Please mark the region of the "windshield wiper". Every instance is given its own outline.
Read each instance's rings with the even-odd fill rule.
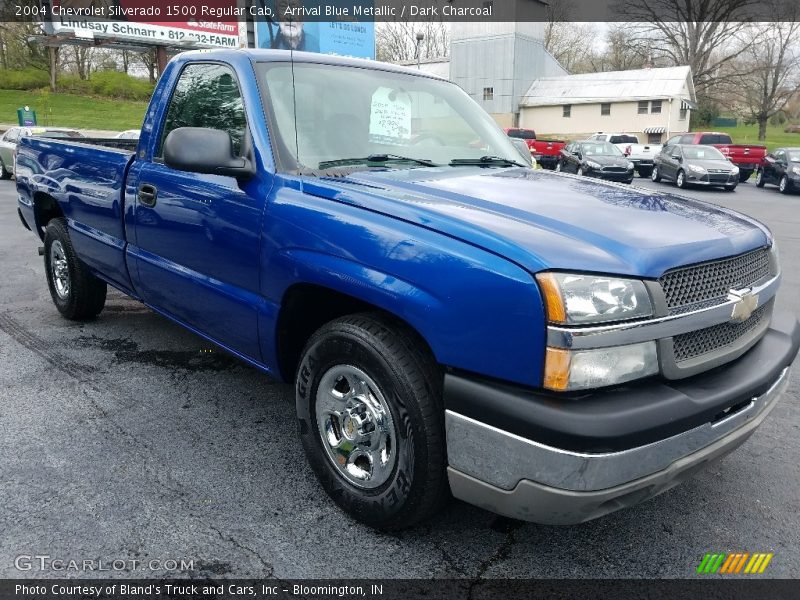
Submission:
[[[528,165],[509,159],[497,156],[485,156],[478,158],[472,158],[454,159],[450,161],[449,166],[485,166],[500,165],[528,167]]]
[[[433,167],[440,166],[430,160],[413,158],[394,154],[373,154],[365,157],[347,158],[319,162],[318,169],[325,169],[333,167],[357,165],[367,163],[407,162],[409,162],[425,166]]]

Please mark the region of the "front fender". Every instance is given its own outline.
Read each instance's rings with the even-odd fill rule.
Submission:
[[[278,308],[287,290],[297,284],[311,284],[335,290],[391,313],[411,325],[427,342],[440,364],[526,385],[539,386],[541,382],[545,334],[543,308],[538,288],[531,274],[504,258],[430,230],[355,207],[306,196],[303,200],[304,206],[273,206],[265,239],[285,242],[265,257],[263,273],[269,278],[263,284],[264,295]],[[265,340],[273,340],[272,347],[264,349],[266,362],[276,364],[275,323],[272,319],[271,331],[262,331]],[[338,213],[334,219],[330,213],[331,206]]]

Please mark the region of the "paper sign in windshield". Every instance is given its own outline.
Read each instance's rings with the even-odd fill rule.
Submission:
[[[408,94],[386,87],[379,87],[372,96],[371,106],[370,127],[369,132],[371,141],[379,143],[401,145],[411,138],[411,100]]]

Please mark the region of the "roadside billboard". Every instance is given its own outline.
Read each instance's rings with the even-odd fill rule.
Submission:
[[[112,39],[134,43],[193,48],[236,48],[240,46],[239,27],[236,15],[237,0],[203,0],[205,10],[201,11],[195,6],[185,4],[173,7],[181,14],[170,14],[170,21],[158,20],[167,14],[160,8],[154,9],[153,0],[51,0],[51,20],[45,23],[46,33],[51,35],[68,34],[80,38],[95,39]],[[223,15],[232,15],[213,20],[203,16],[202,12]],[[92,17],[91,14],[100,14],[102,18]],[[111,14],[113,18],[104,18]]]
[[[375,35],[374,20],[358,20],[329,22],[319,21],[303,21],[301,11],[295,10],[303,5],[303,0],[255,0],[257,5],[264,8],[266,13],[274,15],[273,19],[260,20],[256,22],[256,45],[260,48],[287,49],[372,59],[375,59]],[[344,4],[341,0],[329,0],[327,4],[333,6],[339,3]],[[315,0],[312,5],[316,6],[320,3]]]

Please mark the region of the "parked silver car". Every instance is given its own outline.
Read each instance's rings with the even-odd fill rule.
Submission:
[[[674,181],[679,188],[685,188],[693,185],[722,187],[727,191],[734,191],[739,181],[739,169],[715,147],[706,145],[672,144],[667,144],[656,158],[651,177],[654,182],[659,182],[663,180]]]

